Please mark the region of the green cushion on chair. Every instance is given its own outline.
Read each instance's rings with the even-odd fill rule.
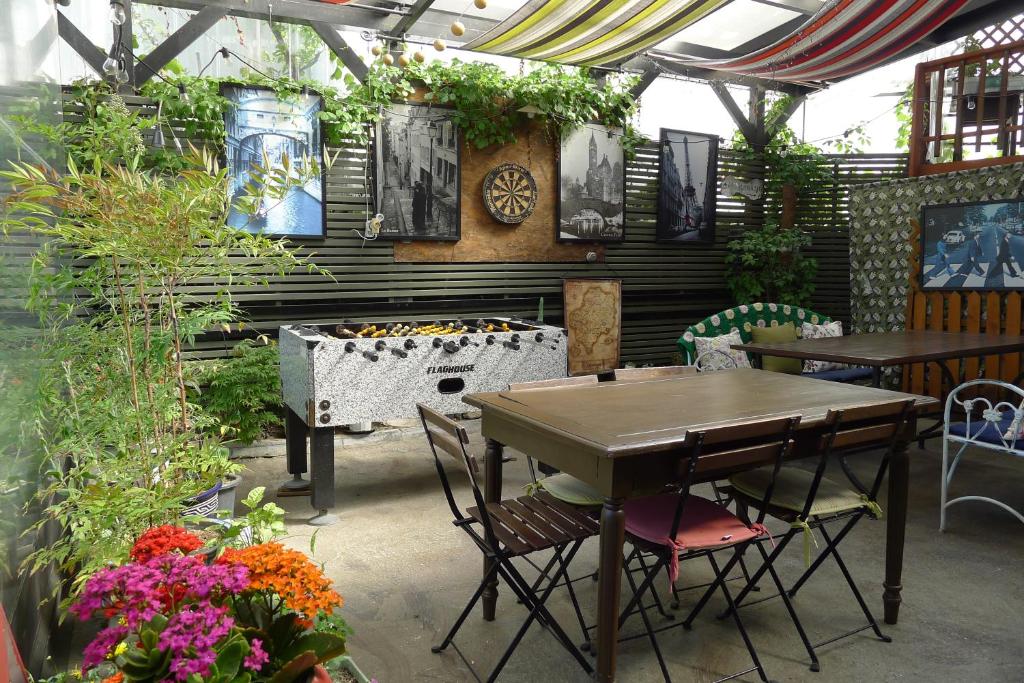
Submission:
[[[796,341],[798,337],[795,325],[791,321],[777,326],[755,327],[751,330],[752,340],[756,343],[772,343]],[[762,369],[772,371],[798,375],[802,373],[802,361],[798,359],[769,356],[762,356]]]
[[[771,506],[793,511],[802,513],[815,473],[794,467],[782,467],[778,473],[770,502]],[[823,477],[818,489],[810,514],[814,516],[835,514],[867,506],[859,492],[848,486]],[[734,489],[749,498],[763,501],[764,493],[771,479],[771,468],[761,468],[732,475],[729,480]]]
[[[604,497],[590,486],[576,478],[564,473],[560,473],[538,480],[538,486],[549,493],[557,499],[569,504],[579,506],[601,506],[604,502]]]

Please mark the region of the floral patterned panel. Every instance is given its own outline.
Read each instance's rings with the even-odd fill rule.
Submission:
[[[911,218],[920,218],[921,206],[928,205],[1015,198],[1024,196],[1024,164],[1019,163],[958,172],[887,181],[851,188],[850,200],[851,318],[853,333],[861,333],[900,330],[904,329],[909,273]]]
[[[750,342],[752,337],[750,331],[754,327],[774,327],[791,321],[799,330],[801,323],[808,322],[815,325],[832,321],[828,317],[800,307],[782,304],[760,302],[747,305],[742,305],[711,316],[687,328],[677,343],[687,363],[692,365],[697,355],[694,339],[698,337],[713,337],[727,334],[734,330],[738,330],[744,342]]]

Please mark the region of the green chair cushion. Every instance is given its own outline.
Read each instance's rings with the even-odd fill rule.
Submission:
[[[798,513],[802,512],[815,474],[801,468],[791,467],[782,467],[778,473],[770,502],[771,506],[793,511]],[[851,487],[823,476],[810,512],[811,516],[835,514],[867,506],[860,493]],[[771,478],[771,468],[761,468],[736,474],[730,477],[729,482],[735,490],[749,498],[761,501]]]
[[[538,480],[538,486],[557,499],[569,504],[577,506],[601,506],[604,502],[604,497],[589,485],[570,475],[564,473],[560,473]]]
[[[791,321],[775,326],[763,327],[754,327],[751,331],[752,338],[755,343],[768,343],[789,342],[798,340],[797,329]],[[769,371],[800,375],[804,367],[802,361],[798,359],[764,355],[762,359],[762,369]]]

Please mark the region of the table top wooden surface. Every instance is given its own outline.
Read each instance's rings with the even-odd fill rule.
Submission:
[[[630,382],[605,382],[600,384],[471,394],[463,398],[465,402],[483,411],[485,436],[490,416],[515,424],[525,439],[535,437],[541,439],[553,435],[575,448],[607,457],[620,457],[668,450],[681,444],[687,431],[721,425],[738,424],[773,417],[801,415],[801,429],[821,424],[829,409],[884,403],[914,397],[920,407],[937,404],[937,399],[862,386],[811,379],[799,376],[753,369],[737,369],[703,373],[687,377]]]
[[[877,367],[904,365],[919,362],[1024,351],[1024,336],[1018,335],[929,331],[912,331],[861,334],[775,343],[749,343],[733,345],[732,348],[754,353],[793,358],[827,361]]]

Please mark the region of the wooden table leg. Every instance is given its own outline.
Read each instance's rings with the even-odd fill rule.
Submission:
[[[486,503],[500,502],[502,493],[502,476],[503,445],[497,441],[486,438],[484,498]],[[496,605],[498,594],[498,578],[496,574],[485,588],[482,594],[483,616],[486,621],[491,621],[495,620]],[[485,557],[483,569],[485,577],[490,570],[492,562]]]
[[[600,524],[600,542],[597,631],[597,667],[595,680],[604,683],[609,683],[615,680],[618,629],[619,605],[622,571],[625,514],[622,506],[623,502],[621,498],[607,498],[601,511]]]
[[[909,420],[907,431],[894,448],[889,464],[889,474],[887,510],[886,564],[883,599],[884,607],[884,621],[889,624],[897,624],[901,600],[903,559],[909,488],[909,464],[908,447],[917,430],[916,419]]]

